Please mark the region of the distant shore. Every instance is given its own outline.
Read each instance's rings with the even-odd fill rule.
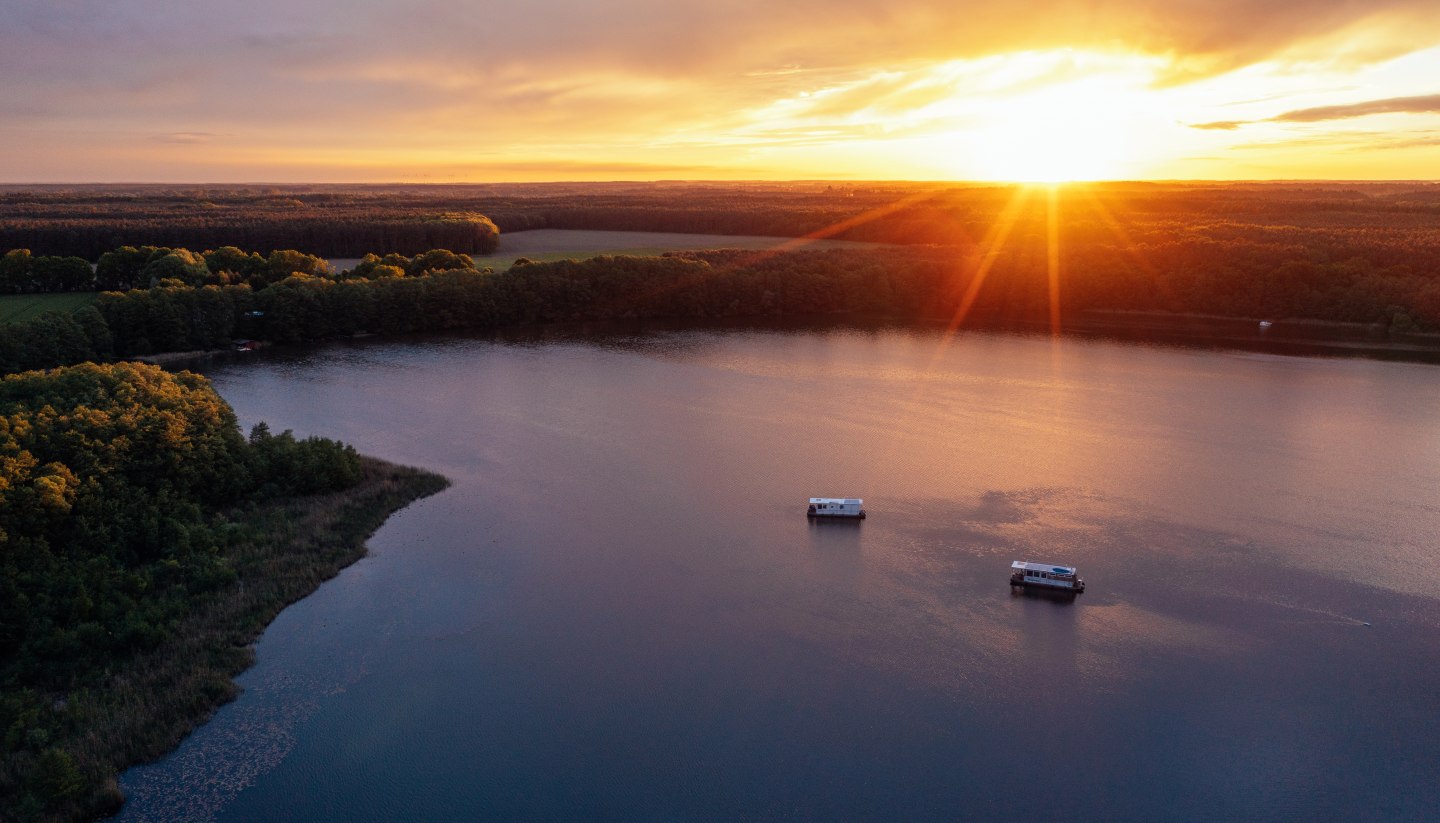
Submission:
[[[1306,355],[1340,355],[1440,362],[1440,333],[1392,333],[1384,325],[1300,319],[1273,319],[1263,328],[1260,319],[1147,311],[1089,310],[1066,320],[1061,328],[1068,333],[1095,334],[1132,339],[1205,344],[1234,349]]]
[[[1181,314],[1152,311],[1088,310],[1062,319],[1061,334],[1078,338],[1095,337],[1134,342],[1226,349],[1297,356],[1346,357],[1440,363],[1440,333],[1390,333],[1383,325],[1297,319],[1275,319],[1264,329],[1258,319],[1197,314]],[[949,323],[941,317],[925,321],[901,320],[878,315],[818,314],[757,317],[567,321],[439,333],[443,336],[494,335],[501,339],[524,339],[572,330],[601,334],[612,329],[633,333],[655,330],[791,327],[861,326],[878,325],[897,328],[932,328]],[[220,362],[237,362],[257,355],[224,350],[161,353],[132,358],[172,368],[200,367],[221,357]],[[1048,333],[1048,324],[979,315],[970,318],[960,327],[971,331]],[[434,337],[434,332],[393,336],[391,340]],[[277,347],[285,351],[300,351],[316,342]],[[349,341],[356,337],[342,337],[327,342]],[[376,334],[355,336],[385,340]]]

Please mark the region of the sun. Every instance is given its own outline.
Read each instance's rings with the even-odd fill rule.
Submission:
[[[976,179],[1022,182],[1061,182],[1120,179],[1134,168],[1129,123],[1136,102],[1133,95],[1103,84],[1073,83],[995,102],[981,112],[976,125],[955,134],[955,143],[961,155],[955,159]]]

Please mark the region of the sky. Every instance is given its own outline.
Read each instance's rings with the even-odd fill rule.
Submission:
[[[1089,179],[1440,179],[1440,0],[842,0],[522,0],[470,2],[459,0],[0,0],[0,182],[459,182],[708,179],[1084,180]]]

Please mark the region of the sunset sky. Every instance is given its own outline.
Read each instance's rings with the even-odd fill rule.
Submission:
[[[995,180],[1275,178],[1440,179],[1440,3],[1435,0],[916,0],[708,0],[465,2],[458,0],[114,0],[0,0],[0,182],[280,182],[724,179],[932,179]]]

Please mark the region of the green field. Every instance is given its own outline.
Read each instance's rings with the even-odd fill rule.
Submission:
[[[98,296],[99,292],[76,292],[74,293],[39,294],[0,295],[0,324],[32,319],[44,313],[54,311],[73,312],[94,302]]]

